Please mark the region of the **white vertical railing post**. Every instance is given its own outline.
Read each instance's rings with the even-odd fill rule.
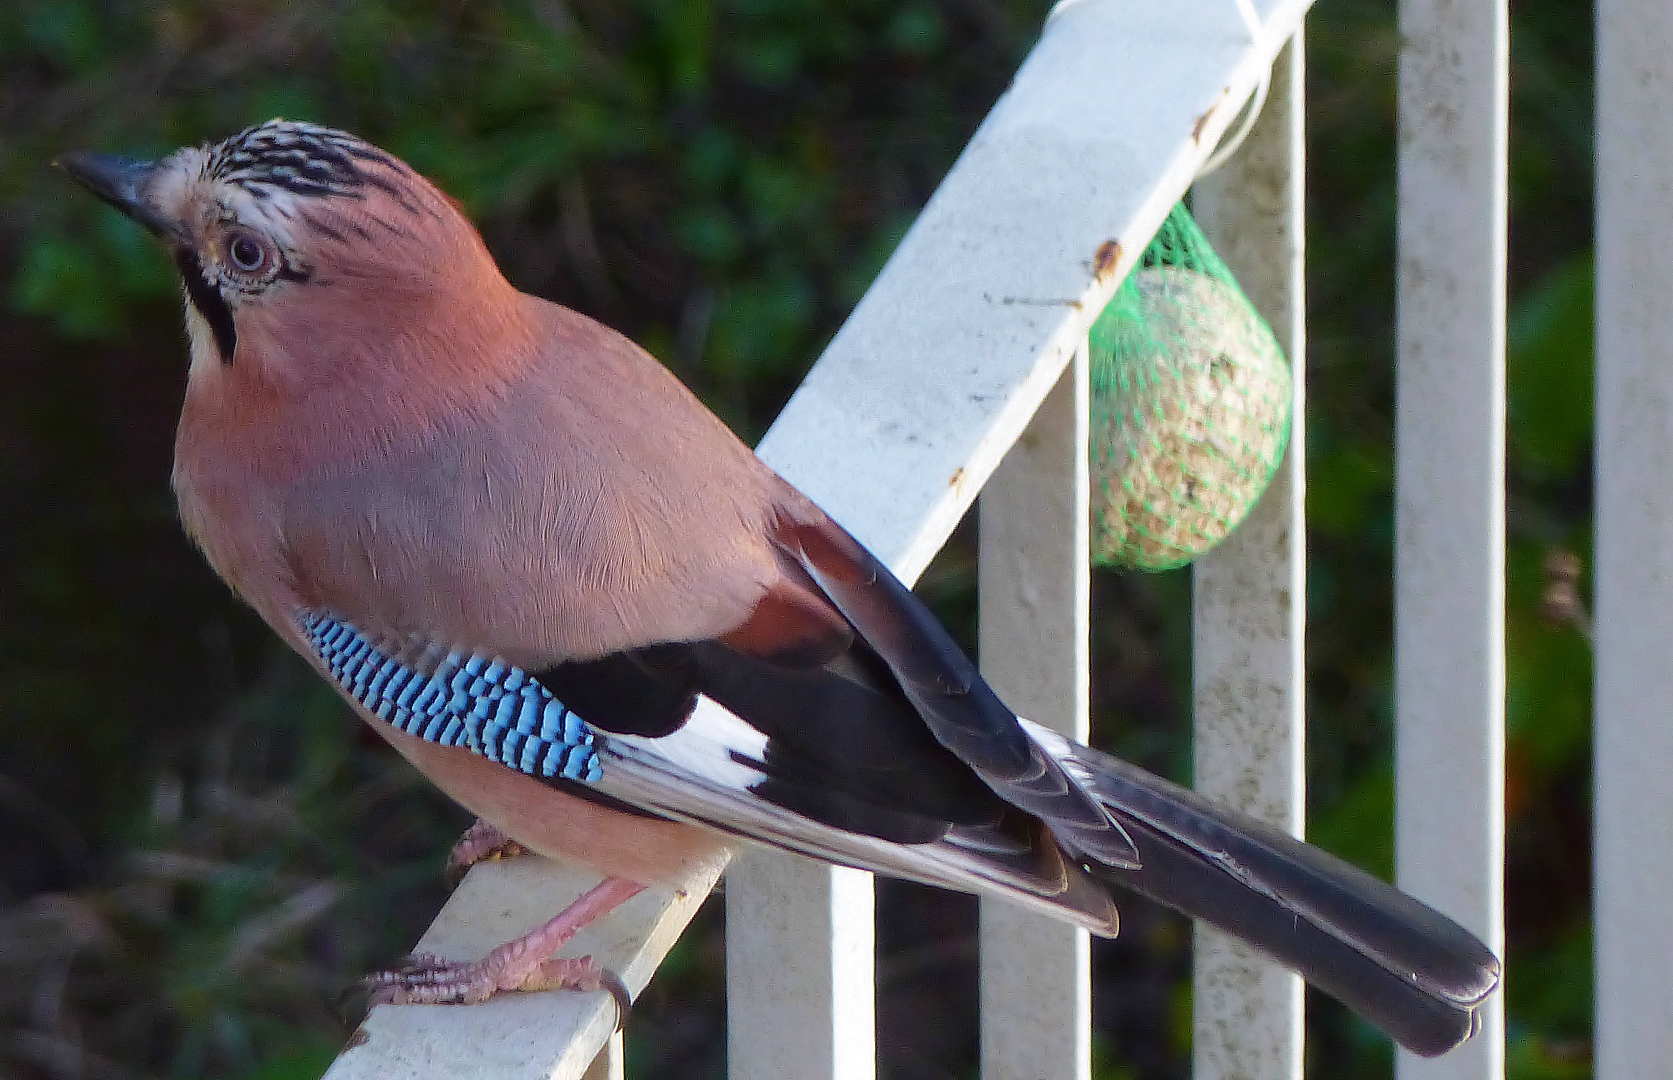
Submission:
[[[1396,526],[1396,842],[1399,885],[1459,921],[1503,954],[1504,605],[1504,344],[1507,180],[1508,0],[1400,0],[1400,28],[1405,41],[1399,79]],[[1431,1061],[1401,1053],[1397,1069],[1402,1080],[1498,1080],[1504,1069],[1503,993],[1481,1006],[1482,1031],[1461,1049]]]
[[[619,1028],[609,1039],[583,1075],[580,1080],[625,1080],[625,1069],[622,1032]]]
[[[1197,183],[1192,207],[1207,236],[1275,332],[1289,359],[1294,380],[1293,426],[1287,455],[1261,502],[1225,543],[1193,564],[1195,783],[1196,789],[1301,836],[1305,820],[1304,731],[1305,530],[1304,511],[1304,202],[1303,47],[1299,30],[1275,61],[1267,103],[1242,147],[1219,171]],[[1303,984],[1298,977],[1209,926],[1195,930],[1194,1077],[1198,1080],[1300,1080],[1303,1061]]]
[[[1595,618],[1595,782],[1596,1074],[1599,1080],[1637,1080],[1673,1071],[1673,929],[1668,897],[1673,888],[1673,802],[1667,795],[1673,772],[1673,552],[1673,119],[1673,6],[1665,0],[1600,0],[1597,9],[1597,344]]]
[[[1082,742],[1089,735],[1088,375],[1084,342],[1017,442],[1012,447],[979,496],[979,658],[984,676],[1013,710]],[[1090,1080],[1090,942],[1086,931],[1025,912],[1001,901],[981,902],[981,1063],[983,1080]]]
[[[728,1064],[731,1080],[868,1080],[875,1075],[874,904],[872,875],[861,871],[830,866],[788,854],[757,850],[735,860],[728,872],[727,921]]]

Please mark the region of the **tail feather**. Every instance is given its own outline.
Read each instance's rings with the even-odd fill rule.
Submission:
[[[1095,868],[1094,873],[1111,884],[1123,886],[1246,941],[1297,972],[1309,982],[1339,1000],[1405,1048],[1425,1057],[1447,1052],[1473,1034],[1477,1026],[1474,1006],[1430,993],[1395,974],[1349,940],[1318,927],[1279,899],[1254,895],[1195,851],[1143,827],[1131,832],[1145,865],[1140,871]]]
[[[1252,943],[1350,1007],[1409,1050],[1427,1057],[1443,1053],[1469,1037],[1480,1024],[1475,1010],[1499,983],[1500,963],[1487,947],[1456,923],[1385,882],[1265,824],[1229,810],[1122,761],[1067,741],[1036,724],[1027,727],[1118,818],[1135,840],[1140,868],[1090,867],[1101,880],[1131,889]]]

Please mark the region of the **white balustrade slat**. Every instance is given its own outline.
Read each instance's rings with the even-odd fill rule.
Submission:
[[[1089,737],[1089,581],[1088,370],[1084,344],[982,490],[979,500],[979,654],[984,677],[1013,709],[1076,740]],[[983,900],[980,918],[981,1074],[984,1080],[1091,1080],[1091,1014],[1090,941],[1087,932],[995,900]]]
[[[1263,112],[1236,155],[1194,187],[1193,212],[1211,242],[1276,334],[1290,362],[1294,383],[1293,426],[1288,450],[1274,480],[1252,513],[1222,545],[1195,562],[1193,572],[1194,785],[1197,790],[1300,836],[1305,824],[1304,632],[1306,603],[1304,489],[1304,55],[1299,31],[1278,56]],[[1195,931],[1194,1077],[1198,1080],[1301,1080],[1303,1060],[1303,984],[1300,978],[1215,928],[1199,925]]]
[[[1673,649],[1673,370],[1673,5],[1664,0],[1600,0],[1597,9],[1597,361],[1595,612],[1595,781],[1596,1075],[1599,1080],[1631,1080],[1667,1076],[1673,1067],[1673,926],[1667,897],[1673,882],[1673,802],[1666,793],[1673,773]]]
[[[873,881],[870,873],[835,867],[778,851],[751,851],[736,860],[728,872],[726,894],[729,1075],[735,1080],[866,1080],[875,1075],[874,994],[875,944]]]
[[[1166,4],[1077,0],[1059,5],[1017,76],[759,448],[762,457],[823,506],[908,582],[916,579],[1051,389],[1104,303],[1310,4],[1310,0],[1270,0],[1261,10],[1276,38],[1254,43],[1230,0],[1171,0]],[[789,1064],[750,1047],[804,1037],[808,1046],[871,1045],[873,989],[866,974],[828,958],[875,936],[869,893],[838,909],[827,902],[833,870],[788,855],[750,852],[728,880],[729,988],[733,1080],[768,1080]],[[874,1065],[850,1058],[814,1062],[802,1076],[870,1078]],[[755,965],[790,957],[806,976],[792,983]],[[844,1002],[841,1031],[830,1032],[835,1001]],[[766,910],[783,917],[745,920],[743,912]],[[846,970],[857,974],[849,983],[827,982]]]
[[[625,1080],[625,1068],[622,1031],[618,1030],[609,1039],[582,1076],[581,1080]]]
[[[1399,19],[1404,40],[1399,82],[1396,523],[1396,666],[1397,880],[1401,887],[1457,920],[1503,954],[1504,615],[1504,368],[1507,171],[1508,14],[1506,0],[1400,0]],[[1482,1006],[1482,1032],[1462,1048],[1433,1061],[1401,1053],[1397,1068],[1401,1080],[1498,1080],[1504,1069],[1503,994]]]

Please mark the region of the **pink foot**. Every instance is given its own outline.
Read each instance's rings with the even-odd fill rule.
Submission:
[[[530,854],[527,848],[507,836],[485,820],[479,818],[462,836],[450,852],[444,872],[448,881],[455,885],[462,880],[468,870],[478,862],[520,857]]]
[[[362,982],[369,992],[369,1004],[475,1004],[501,992],[569,989],[585,991],[606,990],[616,999],[620,1017],[624,1017],[632,999],[620,978],[596,965],[590,958],[553,958],[551,954],[568,942],[578,931],[641,891],[643,885],[613,877],[594,887],[549,922],[526,935],[494,949],[480,961],[454,962],[417,954],[404,967],[371,973]]]
[[[445,961],[427,954],[413,954],[401,967],[372,973],[362,981],[369,990],[368,1005],[389,1004],[477,1004],[500,992],[536,992],[552,990],[572,990],[581,992],[608,991],[618,1005],[618,1028],[632,1006],[632,995],[618,975],[597,965],[590,956],[575,958],[549,958],[538,963],[515,984],[505,969],[495,972],[487,960],[470,963]]]

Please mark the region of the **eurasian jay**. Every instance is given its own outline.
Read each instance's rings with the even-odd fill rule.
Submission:
[[[499,990],[607,983],[590,963],[546,959],[575,930],[648,885],[671,883],[747,840],[945,887],[1002,897],[1108,936],[1118,926],[1111,889],[1124,886],[1254,943],[1420,1054],[1440,1054],[1468,1036],[1499,977],[1498,959],[1463,928],[1379,880],[1273,829],[1017,716],[998,699],[922,603],[859,543],[754,455],[659,363],[619,333],[509,285],[459,206],[401,161],[346,132],[275,120],[151,163],[80,152],[60,160],[72,177],[152,231],[170,249],[184,286],[191,361],[172,478],[183,524],[216,571],[398,751],[485,823],[534,852],[597,870],[607,880],[550,923],[474,964],[429,964],[377,976],[376,1001],[478,1001]]]

